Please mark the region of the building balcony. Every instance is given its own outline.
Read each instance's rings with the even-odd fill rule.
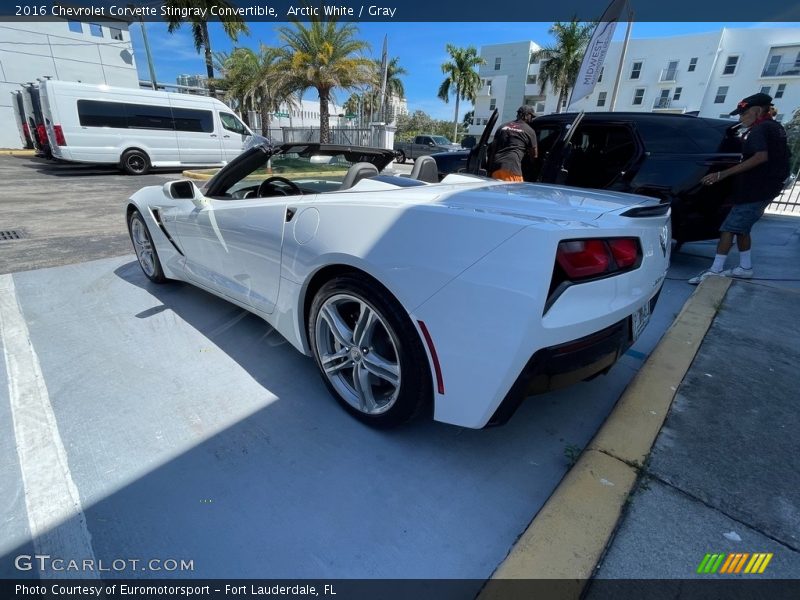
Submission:
[[[492,95],[492,86],[490,85],[486,85],[481,87],[477,93],[477,96],[487,96],[487,97]]]
[[[664,83],[669,83],[677,81],[677,69],[671,69],[667,68],[662,70],[659,78],[659,82]]]
[[[686,105],[681,102],[677,102],[669,98],[656,98],[653,104],[652,111],[661,111],[675,113],[681,113],[686,112]]]
[[[793,60],[791,61],[787,61],[775,62],[769,61],[762,71],[761,77],[777,77],[800,76],[800,60]]]

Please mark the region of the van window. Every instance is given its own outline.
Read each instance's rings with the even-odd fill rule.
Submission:
[[[171,112],[169,107],[163,106],[144,105],[136,104],[123,105],[127,112],[127,124],[128,128],[154,129],[162,129],[173,130],[173,121]]]
[[[232,114],[228,113],[219,113],[222,124],[225,129],[243,135],[248,135],[248,133],[244,126],[239,119]]]
[[[124,104],[113,102],[107,102],[91,100],[78,100],[77,104],[80,126],[103,127],[127,128],[127,117]]]
[[[180,108],[172,108],[175,125],[175,129],[179,131],[212,133],[214,130],[213,119],[211,111],[203,110]]]

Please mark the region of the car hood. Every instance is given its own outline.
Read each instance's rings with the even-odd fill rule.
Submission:
[[[658,203],[657,199],[638,195],[543,184],[515,184],[488,185],[460,191],[456,191],[457,186],[446,186],[454,188],[451,193],[442,194],[437,201],[450,207],[459,208],[468,208],[499,213],[525,219],[569,221],[593,221],[609,213],[620,213],[633,207]]]

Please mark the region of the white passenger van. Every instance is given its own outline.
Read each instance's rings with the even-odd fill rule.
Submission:
[[[39,84],[42,109],[53,156],[59,160],[98,164],[115,164],[128,174],[141,175],[156,167],[222,166],[241,153],[247,140],[253,133],[224,103],[209,97],[142,89],[123,88],[50,80]]]

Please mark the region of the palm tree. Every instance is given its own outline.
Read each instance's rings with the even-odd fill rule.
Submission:
[[[289,88],[302,91],[314,87],[319,94],[320,110],[320,142],[327,143],[330,137],[329,120],[329,104],[334,88],[352,89],[362,84],[374,84],[374,66],[371,60],[359,54],[370,47],[365,41],[355,39],[358,29],[352,22],[337,26],[335,19],[313,18],[306,24],[295,20],[293,27],[285,26],[278,28],[278,33],[285,46],[279,50],[280,54],[279,67],[286,75],[286,84]]]
[[[400,76],[408,74],[405,68],[399,65],[400,57],[393,57],[387,64],[387,73],[385,93],[386,93],[385,100],[392,97],[402,98],[405,96],[404,91],[404,86]],[[382,82],[383,73],[380,72],[381,60],[375,60],[377,76],[378,80]],[[384,112],[386,112],[386,102],[384,105]]]
[[[195,48],[198,53],[203,49],[205,56],[205,61],[210,91],[214,91],[214,73],[213,56],[207,22],[204,18],[193,16],[188,19],[191,25]],[[206,9],[206,14],[210,14],[211,7],[226,8],[233,8],[232,4],[225,0],[166,0],[165,7],[179,10],[183,9],[200,8]],[[249,28],[241,17],[233,15],[220,18],[224,31],[231,40],[237,41],[240,33],[249,34]],[[179,29],[184,21],[179,14],[168,14],[166,16],[169,34]]]
[[[558,106],[558,112],[561,112],[562,106],[567,99],[579,72],[584,53],[591,38],[595,23],[581,24],[574,18],[567,24],[555,22],[549,31],[555,38],[555,44],[541,49],[532,53],[531,57],[532,61],[538,60],[543,62],[540,66],[538,79],[540,86],[540,93],[544,94],[548,83],[559,93]]]
[[[245,122],[249,126],[249,112],[252,107],[252,98],[250,94],[253,84],[253,75],[256,71],[258,62],[257,57],[253,51],[248,48],[236,48],[231,52],[214,52],[214,59],[216,68],[222,76],[213,80],[215,88],[218,84],[225,92],[224,97],[240,114]]]
[[[475,47],[460,48],[448,43],[446,48],[452,60],[442,64],[441,69],[447,76],[440,86],[437,96],[447,103],[452,90],[455,96],[454,132],[453,139],[458,139],[458,124],[459,100],[469,100],[474,103],[476,95],[480,87],[480,78],[475,68],[480,65],[485,64],[485,60],[479,56]]]

